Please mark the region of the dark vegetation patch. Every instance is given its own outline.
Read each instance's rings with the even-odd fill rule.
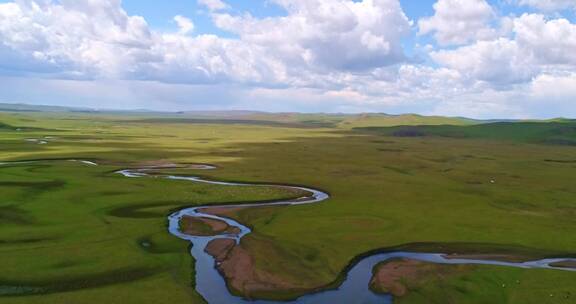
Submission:
[[[100,194],[98,195],[105,196],[112,196],[125,195],[130,193],[131,192],[123,191],[103,191],[98,193]]]
[[[86,135],[66,135],[63,139],[79,141],[86,140],[101,140],[105,138]],[[113,137],[116,137],[111,135],[110,137],[115,138]]]
[[[525,211],[538,209],[538,206],[532,203],[527,202],[517,199],[499,199],[501,200],[496,200],[492,202],[491,201],[491,205],[497,208],[508,210],[516,210]]]
[[[557,163],[568,164],[575,164],[576,162],[576,160],[557,160],[551,159],[547,159],[543,161],[548,162]]]
[[[40,194],[51,191],[61,188],[66,185],[66,182],[59,180],[52,180],[54,181],[36,182],[12,181],[0,181],[0,189],[3,187],[18,187],[25,188],[26,190],[22,197],[23,200],[29,200],[33,197]],[[24,171],[31,172],[36,171],[31,167]]]
[[[160,118],[156,119],[127,120],[117,121],[121,123],[141,123],[164,124],[208,124],[231,125],[250,125],[265,126],[276,127],[299,128],[318,128],[322,127],[333,126],[332,124],[321,122],[323,123],[317,122],[310,123],[302,122],[282,122],[263,120],[253,120],[231,119],[198,119],[188,118],[169,119]]]
[[[1,122],[0,123],[0,130],[15,130],[16,128],[8,124]]]
[[[29,158],[22,160],[15,160],[7,161],[3,162],[4,166],[9,165],[24,165],[29,166],[44,167],[48,168],[52,166],[48,164],[41,164],[40,162],[62,161],[68,161],[75,158],[69,157],[58,157],[56,158]]]
[[[120,207],[112,209],[107,212],[108,215],[121,218],[132,218],[136,219],[157,218],[165,216],[166,212],[155,211],[145,210],[147,209],[159,207],[171,207],[185,205],[181,202],[167,202],[163,203],[159,203],[146,203],[127,206]]]
[[[465,126],[447,125],[398,126],[394,127],[365,127],[355,128],[355,130],[363,132],[375,133],[381,135],[397,137],[437,137],[467,139],[476,139],[501,140],[554,145],[561,145],[576,146],[576,121],[567,120],[559,122],[558,121],[550,122],[503,122]]]
[[[386,148],[381,148],[377,149],[378,151],[385,152],[402,152],[406,151],[402,149]]]
[[[80,141],[85,142],[100,141],[104,141],[107,143],[117,141],[124,141],[134,139],[148,139],[153,138],[152,136],[142,135],[122,135],[114,133],[108,133],[97,136],[91,135],[65,135],[59,137],[59,142],[76,142]],[[171,137],[173,136],[166,135],[163,137]],[[101,132],[94,132],[97,133],[103,133]]]
[[[0,122],[0,131],[55,131],[57,132],[61,130],[50,129],[47,129],[34,127],[18,126],[14,126],[6,123]]]
[[[388,166],[382,166],[382,168],[393,171],[394,172],[401,174],[408,175],[412,175],[412,173],[408,170],[396,167]]]
[[[427,135],[424,131],[417,127],[402,127],[397,130],[393,131],[392,135],[396,137],[422,137]]]
[[[118,284],[131,282],[149,277],[161,272],[161,268],[150,268],[142,267],[140,268],[125,268],[97,274],[57,279],[52,279],[48,281],[15,281],[0,279],[0,297],[11,296],[23,296],[47,294],[94,288]]]
[[[0,224],[7,224],[28,225],[34,223],[34,221],[29,213],[15,206],[0,206]]]
[[[33,244],[48,241],[52,241],[57,239],[55,238],[49,238],[43,237],[45,238],[35,238],[15,239],[10,239],[12,240],[4,239],[0,239],[0,246],[3,245],[10,245],[29,244]]]
[[[81,265],[83,263],[79,261],[69,260],[63,260],[65,261],[60,261],[50,266],[55,269],[61,269],[68,268]]]
[[[324,121],[320,120],[302,120],[301,122],[305,124],[319,127],[324,128],[333,128],[337,126],[337,124],[333,122]]]
[[[63,181],[57,180],[53,180],[55,181],[37,182],[14,181],[0,181],[0,187],[25,187],[34,188],[30,190],[43,191],[52,190],[55,188],[63,187],[66,183]]]
[[[555,145],[575,146],[576,146],[576,141],[575,139],[559,138],[552,138],[548,139],[541,141],[546,144]]]

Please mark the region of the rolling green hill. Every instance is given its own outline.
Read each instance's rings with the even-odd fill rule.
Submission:
[[[462,126],[447,125],[431,126],[399,126],[387,128],[377,127],[372,127],[356,128],[356,130],[385,135],[400,137],[441,137],[459,139],[472,139],[501,140],[531,143],[556,144],[559,145],[576,145],[576,120],[552,120],[548,122],[503,122]]]

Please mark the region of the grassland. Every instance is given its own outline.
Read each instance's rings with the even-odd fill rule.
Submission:
[[[187,243],[170,236],[166,231],[166,215],[179,207],[209,203],[266,200],[295,195],[278,189],[229,187],[152,179],[127,179],[111,173],[115,170],[157,160],[218,164],[220,170],[199,172],[215,179],[310,185],[330,192],[332,199],[317,205],[249,209],[235,215],[255,230],[242,243],[253,255],[257,267],[291,281],[307,282],[311,287],[331,284],[354,257],[371,250],[420,243],[448,248],[478,243],[486,250],[511,246],[512,251],[527,251],[537,255],[574,255],[576,251],[576,189],[572,186],[576,164],[576,123],[568,120],[548,123],[435,126],[375,128],[373,121],[353,120],[344,125],[324,117],[307,117],[288,122],[279,119],[267,124],[238,121],[203,122],[139,116],[47,113],[0,113],[0,161],[38,159],[92,159],[105,165],[95,167],[62,160],[0,167],[0,268],[0,303],[159,303],[202,303],[192,286],[194,276]],[[401,299],[401,303],[462,303],[574,303],[576,299],[576,273],[558,271],[513,269],[500,267],[478,267],[472,274],[424,286]],[[45,138],[49,144],[40,145],[24,139]],[[385,126],[403,124],[401,120],[376,123]],[[291,297],[295,294],[281,292],[273,297]]]

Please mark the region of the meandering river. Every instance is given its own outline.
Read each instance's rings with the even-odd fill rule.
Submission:
[[[260,300],[254,301],[235,296],[229,292],[225,281],[216,268],[216,263],[213,257],[204,251],[210,241],[222,238],[234,239],[238,244],[243,237],[252,232],[250,228],[232,219],[200,212],[210,208],[243,208],[286,205],[297,205],[318,203],[326,200],[330,197],[327,193],[311,188],[282,185],[269,185],[215,181],[197,177],[154,174],[153,177],[230,186],[281,187],[307,191],[309,196],[293,200],[283,200],[272,202],[251,204],[202,206],[183,209],[169,216],[169,232],[176,237],[190,241],[192,245],[191,253],[196,261],[196,291],[209,303],[251,303],[255,304],[288,303]],[[303,296],[289,303],[307,304],[318,303],[392,303],[393,299],[387,295],[376,294],[369,290],[369,284],[374,266],[381,262],[396,258],[406,258],[420,261],[444,264],[469,264],[496,265],[523,268],[534,268],[555,269],[567,271],[576,271],[576,269],[552,267],[551,264],[564,261],[576,261],[576,259],[563,258],[538,260],[526,262],[508,262],[492,260],[459,259],[447,258],[443,253],[390,252],[388,253],[379,253],[363,258],[349,270],[343,283],[336,289],[323,291]],[[195,236],[182,233],[179,225],[180,219],[184,216],[215,219],[225,222],[232,227],[240,228],[240,234],[224,234],[213,236]],[[147,177],[152,175],[147,172],[156,168],[122,170],[117,172],[127,177]],[[197,165],[196,169],[210,170],[216,168],[209,165]]]
[[[214,205],[186,208],[172,214],[168,217],[169,223],[169,232],[176,237],[189,241],[192,245],[191,253],[195,260],[196,290],[208,303],[214,304],[227,303],[258,304],[287,303],[261,300],[254,301],[235,296],[229,292],[225,281],[216,268],[216,263],[213,257],[204,251],[210,241],[222,238],[234,239],[238,244],[244,236],[252,232],[250,228],[232,219],[205,213],[201,211],[211,208],[234,208],[239,207],[246,208],[267,206],[296,205],[319,203],[328,199],[329,195],[324,192],[310,188],[284,185],[269,185],[215,181],[197,177],[162,174],[156,173],[160,169],[183,168],[175,165],[171,166],[148,167],[137,169],[127,169],[115,172],[129,178],[145,178],[150,177],[229,186],[272,187],[277,187],[306,191],[309,195],[293,200],[281,200],[273,202],[231,205]],[[574,268],[559,268],[550,265],[559,262],[576,262],[575,258],[565,258],[545,259],[526,262],[508,262],[484,259],[480,260],[447,258],[443,253],[387,252],[370,255],[361,259],[350,268],[342,284],[336,289],[322,291],[300,297],[288,303],[307,304],[318,303],[392,303],[392,296],[376,294],[369,290],[369,282],[372,276],[373,267],[381,262],[396,258],[404,258],[421,261],[443,264],[470,264],[495,265],[522,268],[556,269],[566,271],[576,271]],[[225,222],[232,227],[237,227],[241,233],[233,234],[224,234],[213,236],[194,236],[180,232],[179,221],[184,216],[203,218],[209,218]],[[22,164],[47,161],[51,160],[33,160],[14,162],[0,162],[0,165]],[[68,160],[96,167],[98,163],[88,160],[70,159]],[[208,170],[217,168],[210,165],[193,165],[186,168]]]

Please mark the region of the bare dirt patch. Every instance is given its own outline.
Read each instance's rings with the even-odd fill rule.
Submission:
[[[550,266],[555,267],[563,268],[567,268],[576,269],[576,261],[565,260],[567,261],[562,261],[554,263],[551,263]]]
[[[292,297],[291,294],[304,294],[313,290],[301,282],[294,280],[289,280],[274,272],[269,272],[258,267],[254,257],[242,244],[238,245],[231,239],[217,239],[210,242],[205,249],[206,252],[214,257],[216,261],[216,267],[226,281],[228,286],[232,293],[249,299],[271,298],[278,299],[288,295],[287,299]]]
[[[180,230],[184,233],[189,235],[200,236],[212,236],[222,234],[239,234],[241,230],[237,227],[234,227],[227,224],[226,222],[214,219],[207,218],[201,217],[183,216],[180,221]]]
[[[225,206],[221,207],[208,207],[199,209],[198,211],[202,213],[219,216],[231,218],[237,218],[238,216],[238,212],[246,208],[244,207],[228,207]]]
[[[467,265],[446,265],[430,263],[407,259],[396,259],[378,264],[373,271],[373,276],[370,282],[370,289],[378,293],[385,293],[390,294],[396,297],[401,297],[407,294],[409,290],[418,288],[431,280],[443,280],[449,277],[461,274],[472,270],[475,266]]]
[[[206,246],[205,251],[206,252],[215,258],[215,260],[219,263],[223,262],[227,257],[230,252],[236,245],[236,241],[232,239],[214,239]]]

